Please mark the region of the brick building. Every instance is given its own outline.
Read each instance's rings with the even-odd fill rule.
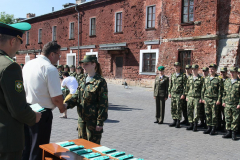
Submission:
[[[223,1],[213,0],[209,1],[203,0],[176,0],[172,1],[166,0],[99,0],[85,2],[77,0],[78,6],[70,6],[61,10],[24,20],[32,25],[32,29],[24,35],[24,44],[16,57],[17,63],[25,63],[29,60],[38,56],[44,44],[50,41],[55,41],[62,46],[61,51],[62,55],[59,64],[76,65],[81,58],[86,54],[96,55],[102,67],[105,78],[109,80],[121,83],[124,79],[131,85],[151,86],[153,80],[156,74],[156,66],[161,65],[166,66],[166,74],[169,75],[173,70],[173,62],[180,61],[183,65],[197,63],[202,67],[212,63],[216,63],[220,66],[227,65],[239,65],[239,49],[240,3],[236,0],[227,0]],[[78,11],[80,16],[79,21],[79,35],[78,32]],[[79,48],[78,45],[78,34],[79,36]]]

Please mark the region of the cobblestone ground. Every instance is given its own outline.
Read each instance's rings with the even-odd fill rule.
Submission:
[[[104,126],[104,131],[101,143],[101,145],[116,149],[119,151],[124,151],[128,154],[132,154],[136,157],[148,160],[173,159],[188,159],[192,160],[199,159],[233,159],[240,160],[240,154],[238,150],[240,147],[240,141],[233,141],[230,139],[222,139],[223,132],[219,132],[218,135],[212,136],[203,134],[203,130],[197,131],[199,132],[186,131],[186,126],[183,126],[179,129],[169,127],[168,124],[172,122],[170,111],[170,98],[166,103],[166,107],[164,124],[160,125],[152,123],[155,121],[155,102],[153,98],[153,90],[149,88],[131,87],[127,89],[120,85],[108,84],[109,94],[109,117]],[[77,116],[76,108],[68,110],[68,119],[63,119],[59,118],[60,114],[57,108],[53,112],[54,116],[51,140],[52,143],[73,139],[77,139]]]

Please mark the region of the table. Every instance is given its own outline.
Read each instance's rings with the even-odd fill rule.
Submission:
[[[77,155],[77,154],[70,151],[54,143],[49,143],[51,144],[46,144],[38,146],[43,150],[43,153],[42,160],[87,160],[87,158],[85,158],[82,156]],[[92,149],[96,154],[96,152],[101,154],[101,155],[105,156],[106,155],[91,148],[100,147],[102,146],[91,142],[84,139],[76,139],[74,140],[68,140],[69,142],[73,142],[77,145],[83,145],[85,149]],[[111,159],[118,160],[115,158],[111,157]]]

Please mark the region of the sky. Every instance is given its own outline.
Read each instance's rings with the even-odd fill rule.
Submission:
[[[63,7],[62,5],[68,3],[76,3],[76,0],[0,0],[0,12],[4,12],[7,14],[13,14],[14,16],[14,18],[26,18],[26,14],[29,13],[35,13],[36,16],[39,16],[47,13],[52,12],[52,7],[54,7],[54,11],[56,11],[64,8]],[[88,1],[90,0],[86,0]]]

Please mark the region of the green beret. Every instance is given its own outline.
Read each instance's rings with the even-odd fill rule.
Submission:
[[[217,68],[217,65],[212,63],[212,64],[209,65],[209,68],[213,68],[211,67],[216,68]]]
[[[231,66],[230,71],[234,72],[238,72],[238,68],[236,67],[232,67]]]
[[[208,67],[204,67],[203,66],[202,71],[208,71],[210,69]]]
[[[196,69],[200,67],[196,64],[193,64],[192,67],[194,69]]]
[[[180,62],[176,62],[175,61],[174,66],[180,66]]]
[[[158,69],[160,71],[164,71],[165,67],[163,66],[159,66]]]
[[[75,66],[73,65],[71,65],[70,68],[75,68]]]
[[[221,67],[220,70],[220,72],[227,72],[227,67]]]
[[[92,55],[85,55],[83,60],[80,61],[80,63],[91,62],[95,62],[93,61],[97,62],[97,57]]]
[[[80,66],[78,66],[77,69],[82,69],[82,67]]]
[[[64,65],[64,68],[69,68],[69,66],[68,65]]]
[[[192,66],[188,64],[189,65],[186,65],[185,69],[191,69],[192,67]]]

